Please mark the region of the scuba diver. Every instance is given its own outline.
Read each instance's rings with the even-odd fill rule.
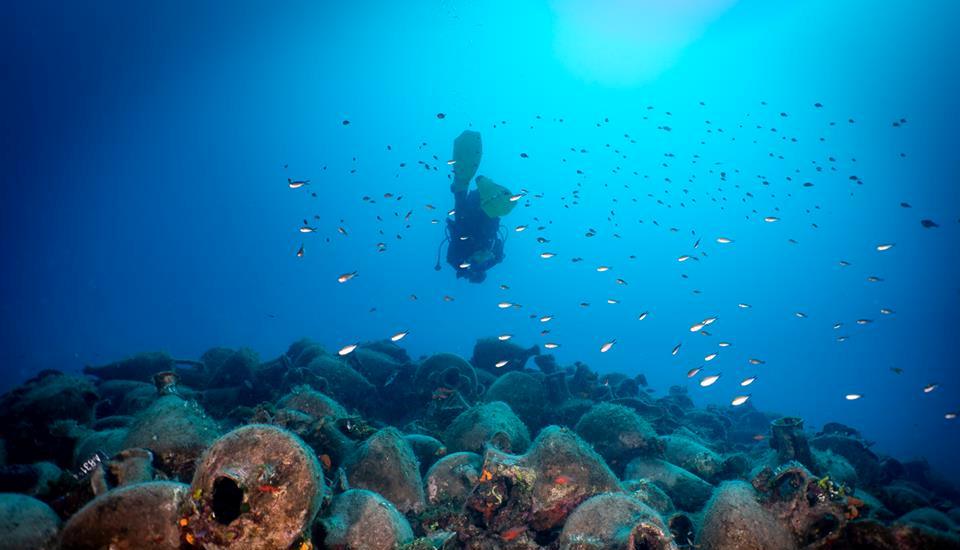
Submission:
[[[478,132],[468,130],[461,133],[454,141],[453,164],[453,182],[450,187],[454,197],[454,219],[447,219],[445,239],[440,243],[435,270],[440,271],[440,250],[444,243],[448,243],[446,261],[454,268],[457,278],[465,278],[472,283],[480,283],[485,280],[487,271],[504,259],[505,233],[501,233],[500,218],[510,212],[515,205],[508,190],[484,176],[476,176],[476,190],[469,190],[470,182],[478,169],[482,152],[481,138]]]

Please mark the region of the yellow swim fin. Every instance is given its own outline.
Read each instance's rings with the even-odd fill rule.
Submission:
[[[480,205],[482,210],[491,218],[504,216],[510,213],[517,203],[510,200],[512,194],[508,189],[481,175],[476,178],[477,187],[480,197]]]
[[[454,192],[466,192],[470,182],[478,170],[482,154],[482,146],[480,133],[475,131],[467,130],[461,133],[454,141],[452,160],[456,161],[453,165],[454,181],[450,189]]]

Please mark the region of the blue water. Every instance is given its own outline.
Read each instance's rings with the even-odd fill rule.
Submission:
[[[960,480],[958,422],[943,418],[960,407],[955,341],[960,255],[960,157],[956,156],[960,54],[953,25],[960,10],[954,2],[702,1],[681,2],[372,2],[364,5],[166,2],[136,9],[124,2],[7,4],[1,17],[5,80],[4,164],[0,359],[5,390],[44,367],[73,371],[145,350],[164,349],[179,357],[197,357],[210,346],[249,346],[269,360],[303,335],[335,348],[408,330],[404,343],[413,357],[445,350],[469,356],[475,338],[508,332],[522,344],[555,342],[561,364],[580,360],[602,371],[642,372],[661,395],[674,384],[688,386],[697,404],[728,404],[747,375],[760,377],[748,390],[756,407],[801,416],[814,428],[831,419],[860,428],[877,450],[903,458],[923,456],[953,480]],[[526,196],[502,224],[509,230],[505,259],[480,286],[456,279],[450,266],[433,269],[446,211],[453,207],[447,178],[453,138],[467,128],[482,132],[485,153],[479,172]],[[706,390],[684,375],[714,350],[720,353],[703,371],[723,376]],[[689,332],[690,325],[716,315],[709,337]],[[308,187],[288,190],[287,177],[312,179]],[[305,217],[319,230],[310,236],[297,232]],[[336,276],[357,270],[360,275],[341,285]],[[614,338],[618,343],[604,355],[598,348]],[[920,219],[933,219],[940,227],[923,229]],[[524,307],[501,310],[504,299]],[[529,316],[554,315],[544,325]]]

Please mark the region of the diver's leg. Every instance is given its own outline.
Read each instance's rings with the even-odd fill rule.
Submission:
[[[454,207],[457,217],[460,217],[461,213],[466,213],[466,201],[467,193],[464,191],[453,191],[454,199],[455,202]]]

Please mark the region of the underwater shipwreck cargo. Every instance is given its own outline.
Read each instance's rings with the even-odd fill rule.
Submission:
[[[327,492],[320,464],[312,450],[293,434],[272,426],[251,424],[237,429],[221,437],[204,454],[190,488],[189,510],[180,521],[187,542],[207,548],[241,548],[253,550],[288,548],[307,537],[314,518]]]
[[[36,549],[45,550],[57,548],[57,538],[62,522],[55,512],[45,503],[35,498],[25,495],[13,493],[0,493],[0,542],[0,547],[15,549]]]
[[[814,463],[807,437],[803,430],[803,420],[795,417],[783,417],[771,422],[771,429],[770,446],[777,451],[779,463],[784,463],[796,461],[810,468],[814,467]]]
[[[558,541],[560,549],[590,549],[611,548],[663,550],[674,550],[678,548],[671,533],[659,515],[637,499],[624,494],[615,493],[596,495],[578,506],[566,521]]]
[[[349,483],[351,487],[375,491],[388,500],[402,513],[422,511],[425,501],[422,482],[419,470],[419,463],[411,446],[395,428],[386,428],[376,432],[363,442],[345,461],[344,468]]]
[[[335,549],[340,548],[346,549],[393,550],[413,541],[414,534],[407,520],[391,503],[375,492],[359,489],[351,489],[335,496],[325,515],[317,521],[313,531],[315,540],[322,541],[322,547]]]
[[[178,395],[168,395],[159,398],[149,407],[138,415],[130,427],[122,444],[124,448],[138,447],[148,449],[155,455],[158,465],[166,472],[182,481],[187,481],[192,477],[196,462],[207,447],[214,441],[220,430],[216,423],[203,409],[198,403],[184,399]]]
[[[119,550],[159,550],[179,547],[180,541],[180,519],[189,500],[189,485],[173,482],[147,482],[114,489],[94,499],[70,518],[65,525],[61,534],[61,549],[66,550],[78,550],[115,548]]]
[[[763,550],[776,548],[784,550],[788,550],[799,547],[788,529],[773,514],[762,507],[752,486],[742,481],[725,482],[719,487],[706,507],[697,540],[699,547],[714,550]]]
[[[583,363],[563,367],[551,356],[537,356],[532,368],[485,370],[453,354],[437,354],[415,363],[394,343],[370,343],[357,358],[338,359],[306,339],[292,345],[283,357],[260,365],[249,352],[214,348],[201,361],[216,377],[194,376],[195,389],[169,369],[147,376],[146,368],[171,366],[165,355],[138,356],[96,372],[104,379],[48,373],[1,398],[8,452],[0,464],[0,503],[8,510],[0,524],[0,541],[31,548],[98,549],[434,549],[627,550],[689,548],[713,550],[753,549],[960,548],[958,494],[921,462],[902,462],[875,454],[855,430],[832,423],[812,437],[797,418],[774,418],[751,407],[699,409],[680,388],[659,399],[637,391],[637,379],[614,374],[602,378]],[[204,407],[213,379],[236,382],[223,368],[233,361],[243,379],[255,378],[263,400],[251,406],[244,395],[228,392],[211,411]],[[381,407],[385,388],[395,388],[409,407]],[[474,354],[525,352],[525,348],[485,343]],[[766,429],[770,442],[744,438],[738,428]],[[25,428],[39,429],[43,422],[49,436],[24,438]],[[52,438],[63,447],[52,453],[39,446]],[[601,380],[622,389],[607,392]],[[348,381],[363,380],[359,393]]]

